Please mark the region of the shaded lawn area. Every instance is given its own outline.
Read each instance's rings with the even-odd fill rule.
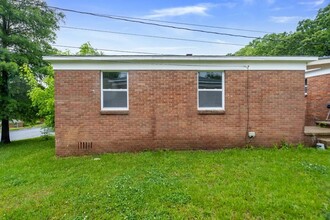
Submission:
[[[261,149],[235,149],[219,151],[164,151],[111,154],[80,157],[58,158],[54,157],[54,138],[47,141],[39,139],[18,141],[6,146],[0,145],[0,219],[146,219],[205,219],[319,219],[330,218],[330,151],[321,151],[303,148]],[[101,160],[94,160],[97,156]]]

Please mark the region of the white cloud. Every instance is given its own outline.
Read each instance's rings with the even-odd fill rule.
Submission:
[[[131,50],[140,51],[151,52],[156,53],[172,55],[184,55],[188,54],[199,55],[225,55],[229,53],[233,53],[237,51],[240,47],[229,45],[200,45],[195,47],[193,46],[189,47],[189,46],[185,47],[181,46],[165,47],[167,46],[161,47],[148,46],[134,48]]]
[[[216,41],[215,39],[215,42],[220,43],[229,43],[226,41],[217,39]]]
[[[172,51],[180,49],[193,49],[197,47],[189,46],[190,47],[186,46],[145,46],[143,47],[139,47],[135,48],[136,50],[151,51]]]
[[[289,7],[275,7],[270,10],[272,11],[277,11],[288,10],[294,8],[291,6],[287,6]]]
[[[251,5],[257,2],[255,1],[257,0],[243,0],[244,4]],[[271,5],[272,4],[274,4],[276,0],[265,0],[263,1]]]
[[[176,7],[168,8],[153,10],[151,14],[144,17],[149,18],[154,18],[171,17],[187,15],[191,14],[196,15],[204,16],[208,15],[207,12],[210,8],[216,6],[213,4],[200,4],[196,5],[180,7]]]
[[[251,5],[257,2],[256,0],[243,0],[244,4]],[[277,1],[275,0],[263,0],[263,2],[265,2],[271,5],[275,3]]]
[[[218,43],[218,46],[221,46],[219,45],[223,46],[223,45],[225,46],[236,47],[241,47],[245,45],[241,43],[230,42],[222,40],[216,39],[218,40],[215,40],[213,41]]]
[[[281,24],[287,23],[291,23],[296,22],[303,19],[302,17],[296,16],[271,16],[270,19],[271,22],[278,23],[283,23]]]
[[[308,1],[305,1],[297,2],[302,5],[307,5],[315,7],[322,5],[325,1],[326,0],[312,0]]]

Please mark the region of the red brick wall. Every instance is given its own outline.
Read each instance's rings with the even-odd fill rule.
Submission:
[[[270,146],[283,140],[293,143],[303,142],[303,129],[305,117],[304,86],[304,71],[225,71],[225,114],[209,115],[199,114],[197,110],[197,76],[196,71],[129,71],[129,115],[100,115],[100,71],[57,71],[55,76],[56,120],[56,153],[60,156],[93,153],[127,151],[136,151],[146,149],[168,148],[175,149],[214,149],[245,146],[247,144],[246,137],[247,125],[249,130],[257,133],[251,144],[258,146]],[[78,150],[78,142],[92,142],[92,150]],[[247,74],[249,74],[249,103],[249,109],[247,103]]]
[[[308,94],[306,97],[306,104],[307,108],[306,113],[306,125],[315,125],[315,120],[325,120],[329,109],[326,108],[327,103],[330,103],[330,72],[329,74],[320,76],[312,77],[308,78],[307,82],[308,84]]]

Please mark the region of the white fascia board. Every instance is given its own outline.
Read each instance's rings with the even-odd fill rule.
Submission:
[[[121,56],[116,56],[44,56],[44,60],[51,62],[58,61],[72,61],[70,62],[77,61],[296,61],[309,62],[318,60],[318,57],[310,57],[298,56],[294,57],[288,56],[289,57],[277,56],[260,56],[256,57],[242,56],[187,56],[172,55],[174,56],[167,55],[161,56],[149,56],[151,55],[145,56],[142,55],[138,56],[129,55]]]
[[[312,60],[317,60],[317,57],[243,57],[221,56],[53,56],[51,57],[44,57],[44,59],[52,64],[55,70],[127,70],[201,70],[251,70],[306,70],[306,63]]]
[[[308,71],[306,71],[305,76],[305,78],[307,78],[319,76],[330,74],[330,68],[323,69],[319,68],[320,69],[315,69]]]
[[[90,62],[52,62],[53,66],[55,70],[123,70],[127,71],[132,70],[211,70],[276,70],[306,70],[306,62],[233,62],[213,63],[207,62],[199,63],[195,63],[179,62],[173,63],[165,62],[167,63],[153,62],[112,62]]]

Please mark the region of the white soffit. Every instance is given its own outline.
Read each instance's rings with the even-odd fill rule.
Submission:
[[[49,56],[43,58],[52,64],[55,70],[135,70],[306,70],[306,66],[307,62],[318,60],[317,57],[242,57],[220,56]]]

